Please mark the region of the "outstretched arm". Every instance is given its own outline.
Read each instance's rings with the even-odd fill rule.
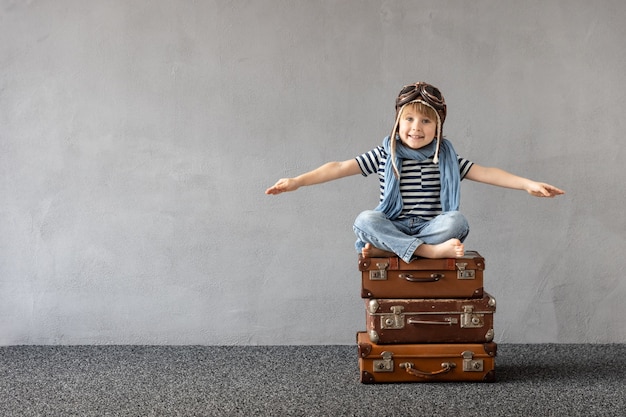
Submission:
[[[278,180],[276,184],[266,190],[265,193],[269,195],[274,195],[289,191],[294,191],[303,186],[312,185],[330,181],[352,175],[356,175],[362,173],[356,159],[351,159],[346,161],[336,162],[329,162],[315,169],[294,178],[285,178]]]
[[[537,197],[553,197],[559,195],[564,194],[564,191],[549,184],[538,182],[512,174],[498,168],[486,167],[474,164],[470,169],[466,176],[467,179],[487,184],[526,191],[530,194]]]

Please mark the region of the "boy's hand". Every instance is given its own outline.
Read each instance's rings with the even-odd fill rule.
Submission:
[[[566,193],[560,189],[549,184],[532,181],[527,185],[526,191],[530,194],[537,197],[546,197],[551,198]]]
[[[278,180],[276,184],[266,190],[264,194],[271,195],[276,195],[285,192],[298,190],[299,186],[294,178],[284,178],[279,180]]]

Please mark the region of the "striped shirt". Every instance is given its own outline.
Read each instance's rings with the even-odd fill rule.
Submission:
[[[399,218],[413,217],[417,216],[429,220],[442,213],[440,198],[440,192],[441,188],[439,166],[433,163],[434,159],[430,158],[422,161],[410,160],[403,160],[401,169],[400,190],[403,201],[403,208]],[[387,158],[387,154],[382,146],[378,147],[357,157],[356,158],[364,177],[375,173],[379,175],[380,194],[380,202],[384,196],[385,174],[385,166]],[[458,158],[461,180],[466,176],[473,164],[470,160]]]

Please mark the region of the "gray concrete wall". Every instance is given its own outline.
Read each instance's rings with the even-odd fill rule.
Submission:
[[[391,128],[394,97],[403,84],[425,79],[441,88],[449,105],[446,133],[463,157],[562,187],[568,195],[554,200],[537,199],[522,192],[463,182],[462,208],[473,228],[465,245],[486,257],[485,287],[497,298],[496,337],[497,342],[626,342],[626,312],[624,184],[626,86],[626,4],[622,1],[246,1],[20,1],[2,0],[0,12],[0,344],[352,344],[355,331],[364,329],[364,312],[351,227],[355,215],[376,205],[377,186],[375,178],[354,177],[276,197],[264,196],[264,190],[280,177],[296,175],[330,160],[349,159],[377,145]]]

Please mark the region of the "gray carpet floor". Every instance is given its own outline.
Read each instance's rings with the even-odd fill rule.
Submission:
[[[500,344],[496,364],[497,381],[493,383],[432,383],[364,385],[359,382],[356,346],[258,346],[254,347],[204,346],[16,346],[0,347],[0,415],[5,416],[618,416],[626,416],[626,344],[597,345],[545,344],[526,345]]]

